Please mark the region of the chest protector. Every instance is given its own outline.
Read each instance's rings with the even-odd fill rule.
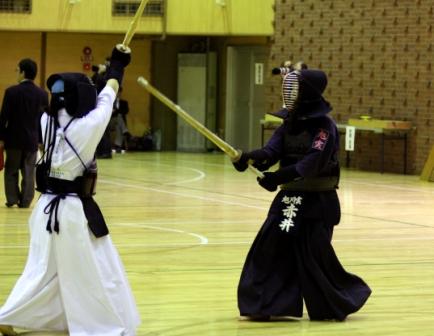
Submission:
[[[283,154],[280,163],[280,167],[284,167],[295,164],[304,158],[312,148],[312,144],[316,135],[318,128],[327,128],[323,118],[316,118],[314,122],[313,119],[299,120],[293,122],[293,124],[287,124],[287,130],[285,133],[283,141]],[[320,177],[325,176],[335,177],[339,178],[340,170],[337,151],[335,151],[321,169]]]
[[[88,225],[93,234],[98,238],[107,235],[109,231],[103,216],[97,204],[92,197],[95,193],[97,177],[97,168],[95,160],[87,167],[73,146],[65,136],[65,140],[77,156],[84,168],[83,175],[76,177],[73,181],[58,179],[50,176],[50,171],[52,164],[54,137],[56,128],[53,124],[54,117],[50,117],[47,122],[46,132],[51,134],[51,136],[45,136],[45,139],[49,139],[48,142],[53,141],[46,147],[46,151],[36,166],[36,182],[38,191],[55,195],[52,200],[48,203],[44,211],[49,216],[46,228],[51,234],[53,230],[58,233],[60,229],[57,212],[60,201],[70,194],[76,194],[80,199],[82,203],[84,213],[88,222]],[[73,118],[63,130],[64,133],[74,118]],[[54,227],[50,226],[54,218]]]
[[[280,162],[281,167],[285,167],[296,163],[304,157],[312,145],[312,137],[309,132],[305,130],[297,134],[292,134],[287,132],[284,137],[284,144],[283,157]]]

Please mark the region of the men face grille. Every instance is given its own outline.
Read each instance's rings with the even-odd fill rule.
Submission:
[[[297,100],[299,92],[299,84],[298,71],[292,71],[284,76],[282,82],[282,95],[284,106],[288,111],[292,111]]]

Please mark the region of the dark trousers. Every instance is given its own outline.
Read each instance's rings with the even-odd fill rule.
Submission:
[[[364,304],[371,293],[370,289],[362,279],[353,274],[346,272],[339,261],[331,244],[333,232],[333,226],[329,224],[328,215],[323,217],[321,208],[316,208],[316,213],[311,212],[311,204],[306,204],[310,211],[304,211],[300,208],[297,217],[300,221],[288,232],[282,231],[279,225],[282,221],[281,197],[276,197],[266,221],[259,232],[247,256],[242,273],[238,289],[238,304],[241,316],[288,316],[301,317],[303,313],[303,298],[310,318],[314,320],[334,319],[339,320],[345,320],[346,316],[359,310]]]
[[[99,158],[111,158],[112,156],[112,148],[110,134],[110,126],[108,126],[105,131],[97,147],[96,152],[96,156]]]
[[[30,152],[17,149],[6,149],[6,155],[4,177],[6,200],[9,205],[18,204],[24,207],[28,207],[34,198],[35,188],[35,167],[37,152]],[[21,172],[21,185],[19,182],[19,176]]]

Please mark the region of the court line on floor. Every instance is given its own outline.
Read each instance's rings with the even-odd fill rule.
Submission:
[[[153,226],[140,223],[118,223],[112,226],[128,226],[133,227],[148,228],[161,231],[180,233],[189,235],[199,239],[200,242],[199,245],[205,245],[209,243],[208,238],[202,235],[192,232],[176,229],[164,227]]]
[[[357,184],[362,185],[369,186],[377,188],[380,187],[388,189],[400,190],[412,192],[417,192],[425,193],[434,194],[434,190],[426,190],[421,188],[419,189],[403,186],[398,186],[380,183],[372,183],[361,181],[356,180],[349,178],[345,178],[347,179],[342,179],[342,184],[347,183]]]
[[[361,181],[356,177],[342,176],[341,178],[342,184],[349,183],[358,184],[376,187],[380,186],[381,187],[389,189],[406,190],[404,191],[420,192],[425,193],[434,194],[434,190],[430,190],[418,189],[410,187],[402,186],[397,186],[389,184],[380,183],[372,183]],[[224,162],[220,163],[212,163],[199,161],[195,161],[199,164],[214,166],[218,166],[222,168],[233,168]],[[173,167],[174,164],[157,162],[151,160],[146,162],[156,165],[163,165]],[[141,161],[129,158],[128,158],[124,161],[130,161],[134,162]],[[184,159],[178,159],[177,162],[191,162]],[[180,168],[195,169],[193,168],[180,166]],[[167,158],[166,161],[170,162]]]
[[[176,229],[147,225],[142,223],[120,223],[116,224],[112,224],[111,226],[128,226],[138,228],[150,228],[163,231],[168,231],[172,232],[185,233],[201,239],[201,245],[238,245],[251,244],[253,240],[247,241],[237,241],[209,242],[209,239],[206,237],[198,234]],[[411,237],[399,237],[377,238],[366,238],[344,239],[333,239],[333,243],[351,243],[361,241],[417,241],[434,240],[434,236],[431,237],[426,235],[421,236]],[[178,245],[178,243],[174,243],[174,245]],[[191,245],[190,243],[185,245]]]
[[[116,186],[126,187],[148,191],[152,191],[157,192],[173,195],[191,198],[198,199],[205,201],[211,201],[219,203],[250,208],[258,209],[267,211],[268,207],[261,207],[242,203],[226,201],[214,198],[194,195],[177,192],[169,191],[156,188],[148,187],[137,185],[133,185],[120,182],[111,181],[105,180],[99,180],[99,182],[107,184],[118,185]]]
[[[199,180],[204,179],[206,175],[204,172],[194,168],[188,167],[183,167],[189,169],[190,169],[198,173],[200,175],[194,178],[183,180],[176,182],[163,183],[163,185],[175,185],[182,184],[199,181]]]
[[[187,243],[164,243],[160,244],[132,243],[127,244],[115,243],[116,248],[135,248],[139,247],[148,248],[170,248],[174,247],[197,246],[216,246],[239,245],[252,245],[254,237],[248,241],[236,241],[210,242],[207,237],[198,234],[180,230],[171,229],[165,231],[170,231],[188,234],[199,239],[201,241],[199,244]],[[434,237],[428,237],[425,236],[421,237],[414,237],[398,238],[394,237],[386,238],[378,238],[334,239],[332,241],[333,244],[338,243],[351,243],[363,241],[394,241],[392,242],[401,241],[434,241]],[[0,245],[0,249],[21,249],[28,248],[28,245]],[[134,227],[134,224],[129,225]],[[143,227],[142,225],[137,227]],[[155,229],[158,227],[154,227]]]
[[[194,171],[194,172],[198,173],[198,176],[193,178],[183,180],[179,181],[164,183],[161,184],[164,185],[175,185],[188,183],[197,181],[205,178],[206,174],[202,171],[195,168],[190,167],[186,166],[179,166],[175,167],[178,169],[180,168]],[[159,162],[157,163],[152,161],[148,161],[147,164],[152,164],[157,166],[157,167],[161,165],[167,166],[173,168],[173,164],[167,164]],[[126,159],[123,161],[139,162],[143,162],[140,160]]]
[[[372,220],[377,221],[383,221],[387,223],[395,223],[412,226],[419,227],[430,228],[434,228],[434,226],[425,224],[414,223],[406,222],[398,220],[392,219],[383,219],[375,217],[368,216],[351,213],[342,212],[342,215],[351,216],[356,218],[360,218]]]
[[[100,181],[100,182],[108,184],[116,185],[124,187],[128,187],[137,189],[153,191],[163,193],[179,196],[192,198],[220,203],[257,209],[262,210],[268,210],[270,207],[264,207],[249,205],[243,203],[227,201],[222,200],[214,198],[182,193],[178,192],[168,191],[156,188],[142,186],[140,185],[133,185],[120,182],[111,181],[105,180]],[[432,226],[422,224],[414,223],[402,222],[404,221],[391,220],[383,218],[378,218],[366,216],[363,216],[355,214],[351,214],[343,213],[344,214],[353,216],[357,217],[368,218],[372,220],[377,220],[387,222],[393,222],[402,224],[407,225],[431,228]]]

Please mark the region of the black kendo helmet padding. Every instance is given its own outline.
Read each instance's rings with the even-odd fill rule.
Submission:
[[[66,73],[52,74],[47,80],[47,86],[50,92],[54,83],[58,80],[63,80],[64,84],[64,90],[65,108],[68,114],[74,117],[79,118],[84,116],[96,107],[97,93],[95,86],[87,76],[81,73],[68,72]]]
[[[298,80],[298,95],[292,111],[291,112],[284,108],[277,112],[271,112],[270,114],[284,119],[288,117],[292,112],[300,119],[320,117],[329,113],[332,109],[329,103],[324,99],[322,95],[327,86],[327,76],[322,70],[303,69],[301,70],[293,71],[297,74]]]

